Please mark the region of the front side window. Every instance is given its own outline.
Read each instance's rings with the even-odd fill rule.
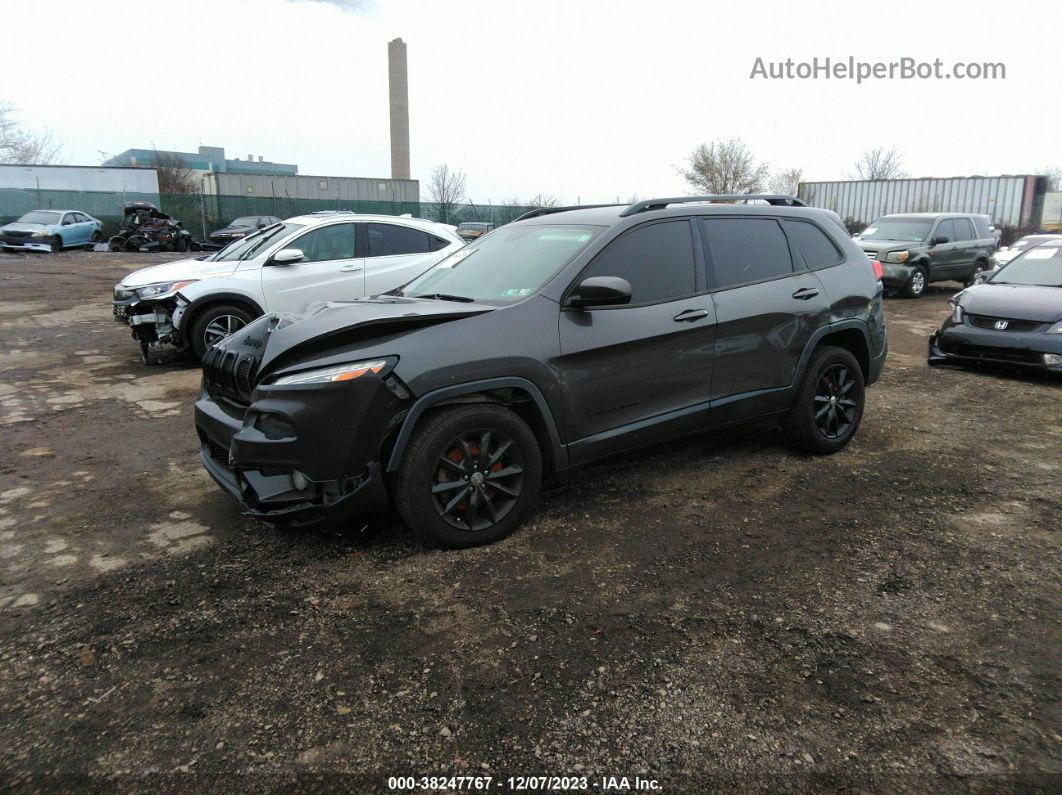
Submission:
[[[505,305],[515,303],[536,293],[558,273],[604,229],[598,226],[548,225],[527,225],[504,227],[465,246],[442,260],[434,267],[401,288],[396,294],[409,297],[430,297],[443,296],[451,300],[470,300],[491,305]]]
[[[695,264],[690,226],[687,219],[644,225],[624,234],[605,248],[580,275],[579,280],[597,276],[610,276],[626,279],[631,285],[631,305],[678,298],[696,292]]]
[[[810,222],[785,220],[783,224],[787,233],[795,242],[808,268],[815,270],[835,265],[842,261],[843,256],[837,247],[822,230]]]
[[[953,221],[950,219],[946,219],[939,224],[935,233],[934,237],[939,238],[947,238],[948,242],[955,242],[956,238],[956,234]]]
[[[432,245],[428,234],[422,231],[401,225],[382,223],[368,223],[367,227],[368,235],[368,256],[372,257],[381,256],[393,256],[426,253],[432,250]]]
[[[777,221],[769,218],[709,218],[702,221],[710,251],[715,278],[715,289],[722,289],[765,279],[789,275],[794,272],[788,243]]]
[[[355,225],[351,223],[340,223],[315,228],[296,239],[287,247],[300,249],[304,256],[303,262],[320,262],[353,258],[355,250]]]

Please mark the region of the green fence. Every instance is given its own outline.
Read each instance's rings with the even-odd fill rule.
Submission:
[[[186,194],[152,194],[113,192],[92,192],[20,189],[0,189],[0,223],[8,223],[35,209],[72,209],[82,211],[103,221],[105,235],[112,234],[121,219],[123,203],[130,201],[149,201],[181,222],[198,239],[242,216],[271,215],[286,218],[319,210],[342,209],[360,213],[394,215],[409,214],[413,216],[455,225],[465,221],[489,222],[497,226],[510,222],[532,208],[525,206],[516,206],[466,203],[455,205],[442,205],[430,202],[392,202],[333,199],[305,199],[301,198]]]

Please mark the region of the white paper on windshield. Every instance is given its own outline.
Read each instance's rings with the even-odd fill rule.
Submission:
[[[870,227],[863,230],[862,235],[867,235],[875,233],[878,229],[875,227]]]
[[[1058,256],[1059,248],[1036,248],[1028,251],[1025,255],[1026,259],[1046,259]]]
[[[442,261],[435,267],[439,268],[452,268],[469,256],[477,249],[467,249],[465,250],[459,250]]]

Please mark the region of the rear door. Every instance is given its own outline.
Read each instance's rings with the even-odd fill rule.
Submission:
[[[553,362],[565,395],[567,433],[572,462],[585,461],[613,452],[698,429],[704,425],[711,380],[714,328],[714,311],[692,223],[688,218],[646,223],[625,232],[601,251],[572,283],[572,288],[590,276],[612,276],[627,279],[633,290],[630,304],[589,308],[563,307],[559,318],[560,356]]]
[[[957,217],[952,220],[955,231],[956,253],[952,275],[958,277],[965,278],[973,269],[979,249],[977,244],[976,235],[972,222],[967,218]]]
[[[95,231],[95,225],[89,217],[79,212],[74,213],[79,233],[79,242],[84,243],[91,243],[92,235]]]
[[[814,330],[829,322],[829,301],[815,273],[808,269],[796,245],[796,233],[792,247],[777,218],[759,216],[751,217],[715,216],[701,220],[717,319],[714,347],[711,422],[715,424],[783,408],[788,398],[783,390],[793,384],[799,362]]]
[[[303,261],[286,265],[266,263],[261,269],[263,292],[267,311],[297,311],[310,303],[321,301],[341,301],[352,300],[363,295],[363,259],[356,257],[356,223],[342,222],[313,227],[285,244],[284,249],[300,249],[304,255]]]
[[[450,245],[451,241],[415,227],[385,222],[371,222],[361,224],[366,240],[364,286],[364,295],[376,295],[393,290],[411,280],[433,266],[442,256],[439,252]]]

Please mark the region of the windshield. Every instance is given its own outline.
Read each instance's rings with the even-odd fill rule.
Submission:
[[[534,294],[591,242],[604,228],[596,226],[534,225],[526,226],[502,227],[457,251],[403,287],[397,294],[411,297],[440,295],[465,298],[488,304],[503,305],[514,303]]]
[[[244,260],[257,256],[265,247],[274,242],[279,242],[304,226],[300,224],[284,223],[266,228],[229,245],[218,252],[210,260],[215,261]]]
[[[233,220],[230,226],[235,227],[254,227],[258,221],[258,217],[240,217]]]
[[[32,211],[22,216],[18,221],[22,223],[51,225],[52,224],[59,224],[59,212],[41,211]]]
[[[1030,248],[1014,258],[987,281],[992,284],[1032,285],[1037,286],[1062,287],[1062,240],[1053,242]]]
[[[914,218],[897,217],[879,219],[860,234],[860,240],[871,240],[922,241],[926,239],[932,226],[933,220],[926,218]]]

